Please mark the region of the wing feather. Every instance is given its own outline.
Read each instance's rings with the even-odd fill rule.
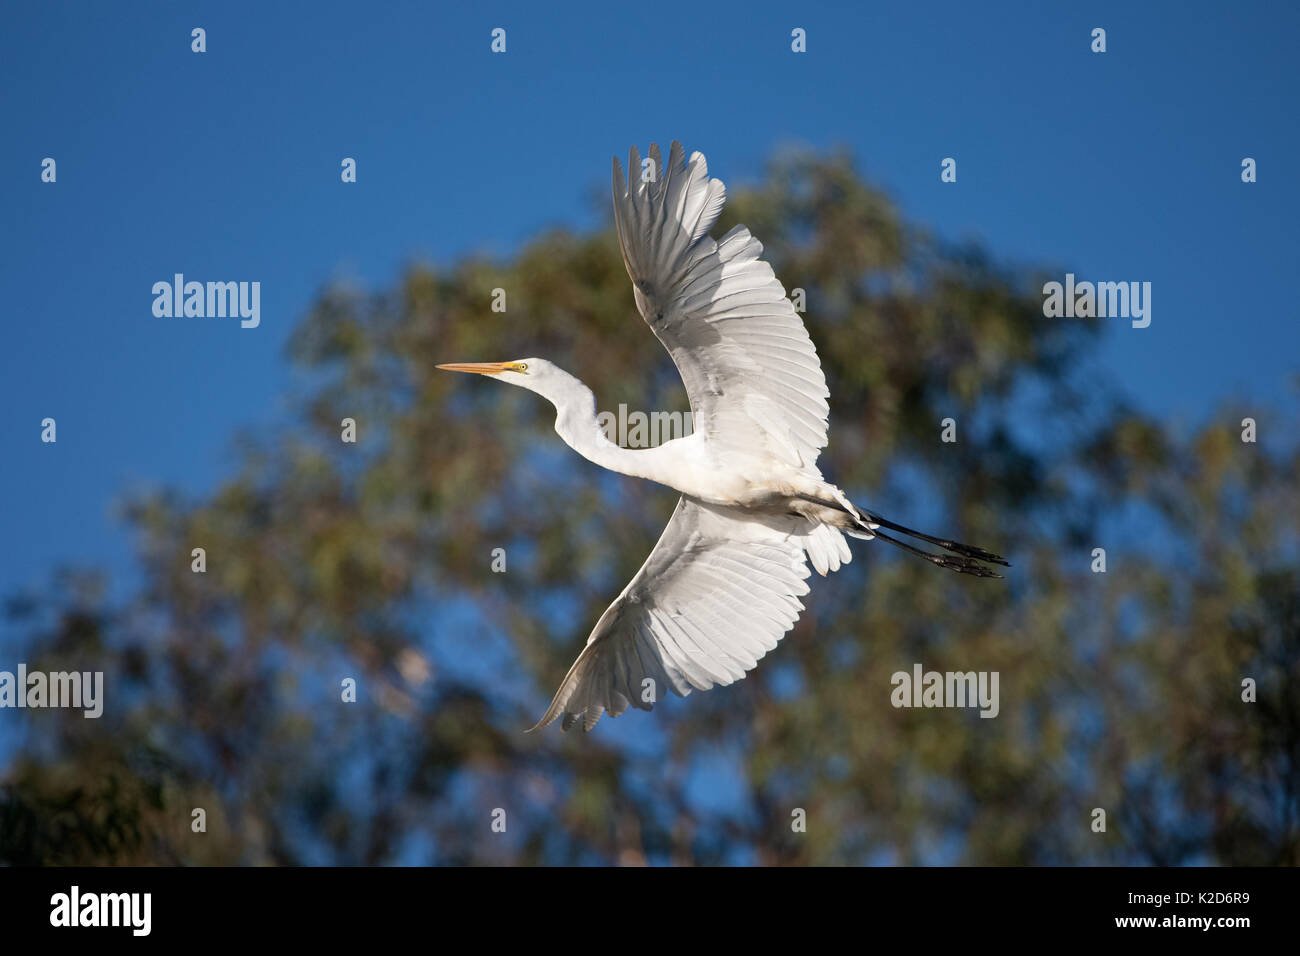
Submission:
[[[771,454],[795,466],[811,469],[827,440],[828,390],[816,351],[801,320],[768,263],[761,259],[763,245],[740,225],[715,242],[708,234],[725,204],[725,186],[709,176],[705,157],[696,151],[685,161],[681,145],[674,141],[665,167],[657,146],[650,147],[652,177],[642,177],[641,158],[635,147],[629,153],[629,180],[615,158],[612,177],[615,217],[622,252],[641,314],[673,358],[686,387],[698,428],[718,443]]]
[[[648,711],[667,690],[681,696],[740,680],[793,627],[804,607],[798,598],[809,591],[807,557],[817,552],[817,565],[829,566],[827,533],[843,540],[835,529],[809,526],[805,519],[764,517],[683,497],[650,556],[616,601],[605,611],[535,730],[561,717],[566,730],[580,720],[589,730],[604,712],[616,717],[630,706]],[[643,680],[654,680],[652,700],[643,700]]]

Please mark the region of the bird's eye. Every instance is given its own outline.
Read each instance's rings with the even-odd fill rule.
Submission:
[[[528,368],[527,363],[518,363],[517,370],[521,372],[526,372]]]

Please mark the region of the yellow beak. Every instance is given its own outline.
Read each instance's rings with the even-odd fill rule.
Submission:
[[[435,367],[439,369],[462,372],[489,375],[499,374],[510,369],[514,363],[506,362],[489,362],[487,363],[458,363],[442,364]]]

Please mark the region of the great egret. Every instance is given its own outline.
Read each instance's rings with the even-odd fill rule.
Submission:
[[[580,719],[589,731],[605,712],[617,717],[630,705],[649,711],[664,687],[682,696],[742,679],[796,622],[807,588],[808,562],[824,576],[852,558],[844,536],[885,541],[942,567],[983,577],[1001,577],[980,562],[1008,563],[988,551],[913,531],[856,506],[815,467],[819,452],[827,443],[828,389],[812,341],[754,237],[740,225],[715,242],[708,234],[724,203],[724,183],[709,177],[705,157],[697,151],[687,160],[675,141],[665,166],[655,145],[641,179],[629,188],[616,157],[613,168],[613,201],[622,253],[640,312],[672,357],[686,387],[696,426],[692,435],[634,451],[609,442],[598,423],[594,394],[580,380],[540,357],[503,362],[443,364],[440,369],[481,374],[536,392],[555,405],[557,434],[579,454],[604,468],[668,485],[683,495],[662,536],[641,569],[601,617],[535,731],[563,715],[564,731]],[[950,551],[950,555],[929,553],[881,532],[884,527]],[[633,147],[628,168],[641,171],[643,162]]]

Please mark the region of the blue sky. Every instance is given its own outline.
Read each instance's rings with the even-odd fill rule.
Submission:
[[[865,174],[888,190],[908,217],[951,239],[980,238],[1003,260],[1069,268],[1082,278],[1153,282],[1153,322],[1142,331],[1114,321],[1103,363],[1142,406],[1176,423],[1198,423],[1225,397],[1289,406],[1295,404],[1297,211],[1297,7],[1280,3],[902,4],[572,4],[559,13],[542,4],[7,3],[0,34],[0,290],[3,294],[0,439],[0,595],[43,581],[59,561],[95,564],[130,579],[130,544],[111,507],[127,489],[164,484],[199,494],[231,471],[233,433],[284,419],[290,376],[283,344],[318,290],[334,277],[382,287],[414,259],[448,263],[471,251],[507,255],[546,226],[597,224],[591,196],[607,189],[610,154],[676,138],[708,155],[712,172],[734,186],[755,178],[774,149],[788,143],[851,148]],[[262,326],[245,331],[234,321],[154,318],[151,286],[178,271],[193,279],[261,281]],[[358,183],[339,182],[343,156],[358,159]],[[958,159],[958,183],[940,183],[939,161]],[[40,443],[40,421],[57,418],[58,444]],[[489,52],[491,28],[507,29],[507,54]],[[1257,159],[1259,183],[1240,182],[1240,161]],[[1090,53],[1090,30],[1107,29],[1107,53]],[[792,28],[807,30],[808,53],[790,52]],[[190,52],[190,30],[207,30],[207,53]],[[57,160],[57,183],[40,182],[41,160]]]

